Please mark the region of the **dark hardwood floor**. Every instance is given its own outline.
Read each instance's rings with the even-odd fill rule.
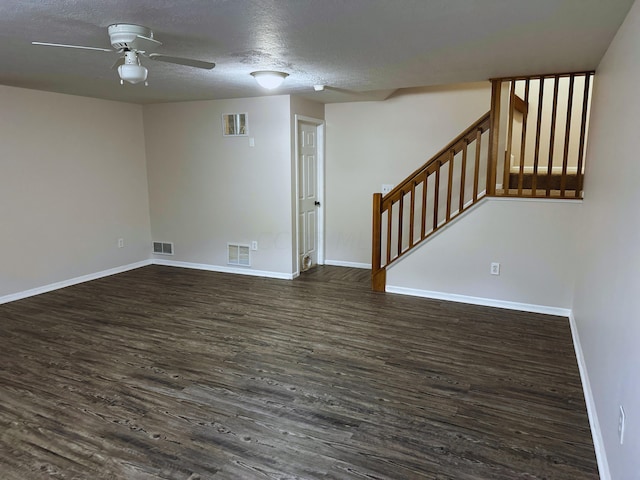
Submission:
[[[140,269],[0,306],[0,478],[4,480],[54,479],[281,479],[597,479],[598,475],[583,395],[567,319],[371,292],[368,271],[320,266],[293,282],[155,266]]]

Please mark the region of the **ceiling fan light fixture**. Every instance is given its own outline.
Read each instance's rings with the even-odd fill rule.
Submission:
[[[33,45],[114,53],[124,54],[112,65],[113,70],[117,67],[121,86],[125,82],[133,84],[143,83],[147,85],[148,70],[140,62],[140,57],[180,65],[209,70],[215,67],[215,63],[207,61],[188,58],[171,56],[155,53],[156,48],[163,44],[154,38],[153,31],[148,27],[132,24],[109,24],[108,32],[112,48],[108,49],[99,47],[41,42],[32,42]]]
[[[271,90],[278,88],[283,83],[285,79],[289,74],[283,72],[275,71],[257,71],[249,74],[252,75],[260,86],[266,89]]]
[[[121,79],[131,84],[135,84],[146,81],[148,73],[147,68],[141,65],[131,64],[123,64],[118,67],[118,72]]]

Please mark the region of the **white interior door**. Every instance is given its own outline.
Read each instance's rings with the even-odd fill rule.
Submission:
[[[298,210],[299,214],[298,223],[299,236],[298,247],[300,272],[318,264],[318,248],[319,218],[318,211],[321,207],[318,190],[318,126],[310,123],[299,122],[298,129]]]

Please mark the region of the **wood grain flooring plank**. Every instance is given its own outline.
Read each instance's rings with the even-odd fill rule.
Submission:
[[[150,266],[0,306],[0,479],[51,479],[286,480],[297,479],[457,479],[596,479],[597,470],[583,395],[567,319],[557,317],[370,292],[368,270],[318,266],[293,281],[287,281],[156,266]]]

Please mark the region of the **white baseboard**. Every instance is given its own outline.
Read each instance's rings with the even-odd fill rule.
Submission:
[[[387,285],[385,291],[389,293],[393,293],[420,297],[441,300],[457,302],[476,305],[485,306],[537,313],[567,317],[569,317],[571,310],[562,308],[539,305],[514,302],[478,297],[423,290],[401,287]]]
[[[209,271],[253,276],[288,280],[292,280],[295,274],[267,271],[255,270],[248,268],[243,268],[223,266],[169,260],[159,259],[153,259],[150,263],[157,265],[186,268]]]
[[[371,269],[373,265],[365,263],[352,262],[333,260],[325,260],[324,264],[326,265],[343,267],[347,267],[365,269]]]
[[[151,259],[138,262],[66,280],[7,295],[0,297],[0,304],[7,303],[38,295],[74,285],[113,275],[153,264],[211,271],[255,276],[289,280],[294,279],[294,274],[246,269],[175,261],[158,259]]]
[[[585,400],[594,446],[600,477],[601,480],[611,480],[611,476],[609,468],[601,430],[599,423],[594,399],[582,350],[575,318],[572,312],[569,316],[570,325],[574,347],[582,383]]]
[[[69,279],[20,292],[0,297],[0,304],[8,303],[14,301],[42,294],[70,286],[113,275],[146,266],[151,264],[151,259],[142,261],[110,269]]]

